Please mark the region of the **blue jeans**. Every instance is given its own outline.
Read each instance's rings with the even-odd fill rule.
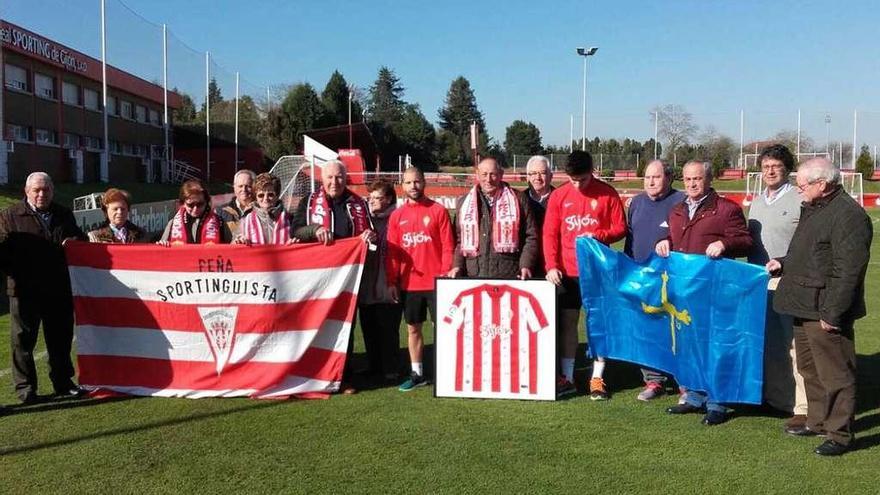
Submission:
[[[730,412],[730,409],[719,403],[709,400],[708,394],[699,391],[687,390],[685,397],[686,404],[696,407],[701,407],[705,406],[707,411],[714,411],[724,413]]]

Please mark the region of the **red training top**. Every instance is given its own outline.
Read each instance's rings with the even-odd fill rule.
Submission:
[[[552,192],[548,200],[542,238],[542,243],[546,270],[557,269],[561,270],[565,276],[577,276],[578,272],[575,245],[576,237],[590,235],[602,243],[609,245],[623,238],[626,233],[626,222],[623,204],[615,188],[593,177],[583,193],[569,182]]]
[[[386,235],[388,248],[386,260],[386,277],[389,286],[398,286],[405,291],[419,291],[434,290],[434,278],[440,276],[444,276],[451,268],[455,243],[452,225],[445,207],[426,197],[419,201],[406,200],[403,205],[395,210],[390,216]]]

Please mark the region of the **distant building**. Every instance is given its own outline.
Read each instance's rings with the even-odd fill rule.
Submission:
[[[100,61],[13,24],[3,21],[0,25],[3,89],[0,93],[0,104],[3,134],[0,146],[0,183],[22,183],[30,171],[45,170],[58,182],[70,181],[94,182],[100,179],[101,152],[106,148],[103,141],[102,66]],[[109,182],[147,181],[150,174],[155,181],[159,179],[165,152],[165,136],[163,124],[164,91],[162,87],[107,65],[108,104],[109,168]],[[169,120],[172,110],[180,106],[180,95],[168,91]]]

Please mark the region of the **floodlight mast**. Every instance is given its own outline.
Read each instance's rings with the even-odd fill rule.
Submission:
[[[586,98],[587,64],[587,57],[594,55],[597,51],[599,47],[592,47],[586,48],[577,46],[576,51],[578,55],[584,57],[583,80],[583,96],[582,119],[582,150],[586,152]]]

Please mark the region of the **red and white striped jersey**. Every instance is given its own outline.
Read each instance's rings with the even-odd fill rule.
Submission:
[[[537,394],[538,382],[538,332],[549,327],[549,323],[538,300],[528,292],[506,285],[484,284],[461,292],[454,300],[443,320],[445,324],[452,326],[456,331],[455,372],[455,391],[482,391]]]

